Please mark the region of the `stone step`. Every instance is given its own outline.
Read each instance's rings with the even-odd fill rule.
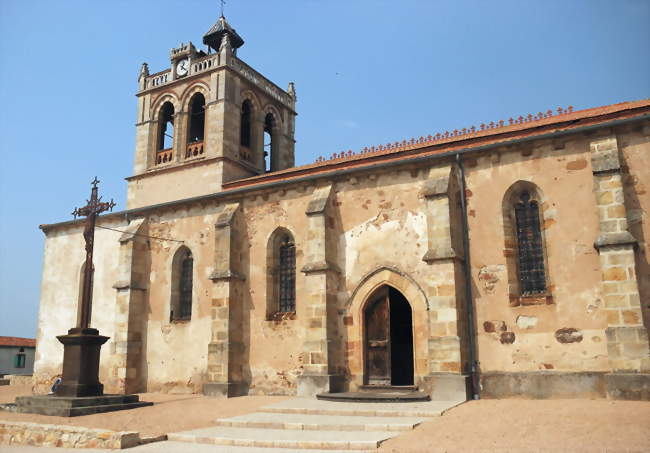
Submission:
[[[246,447],[227,445],[221,445],[167,441],[159,443],[136,447],[132,450],[142,453],[150,452],[155,453],[163,452],[184,453],[351,453],[350,449],[342,450],[306,449],[282,448],[252,447]],[[354,453],[376,453],[375,449],[370,450],[354,450]]]
[[[68,408],[45,406],[39,406],[33,405],[26,407],[17,406],[15,412],[24,413],[32,413],[44,415],[70,417],[79,416],[123,410],[131,409],[153,405],[151,402],[133,402],[131,403],[120,403],[104,405],[81,407],[74,407]]]
[[[408,417],[434,417],[439,416],[444,412],[466,401],[465,400],[449,401],[433,401],[410,403],[371,403],[353,402],[342,404],[338,402],[320,400],[308,398],[294,398],[260,408],[260,412],[292,414],[323,415],[358,416]]]
[[[409,431],[426,420],[425,418],[407,417],[351,416],[329,415],[284,414],[258,412],[234,417],[216,420],[217,426],[266,429],[333,431]]]
[[[322,400],[342,402],[357,402],[380,403],[392,402],[397,403],[406,403],[430,401],[430,396],[425,393],[417,391],[391,390],[381,390],[353,392],[326,393],[318,394],[317,399]]]
[[[185,442],[218,445],[224,445],[244,447],[284,448],[303,449],[342,450],[369,450],[377,448],[383,441],[396,436],[397,432],[390,432],[378,431],[374,432],[358,431],[329,431],[291,430],[221,427],[212,427],[168,434],[168,441]]]
[[[359,391],[364,392],[386,391],[401,392],[415,392],[419,391],[419,387],[415,385],[396,386],[388,385],[359,385]]]
[[[40,406],[44,406],[62,408],[85,407],[92,406],[100,406],[114,404],[125,404],[139,402],[139,395],[133,395],[107,395],[83,397],[62,397],[51,395],[38,395],[20,396],[16,397],[16,404],[21,407]]]

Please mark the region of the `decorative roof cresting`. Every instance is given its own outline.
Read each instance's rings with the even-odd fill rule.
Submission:
[[[493,131],[515,125],[529,123],[556,116],[573,113],[573,105],[566,108],[559,107],[555,112],[548,110],[545,113],[541,112],[515,118],[511,117],[507,121],[501,120],[494,122],[484,123],[480,124],[478,128],[475,125],[468,128],[456,129],[433,135],[424,136],[378,146],[365,147],[361,150],[357,152],[351,150],[332,153],[330,157],[319,156],[314,162],[323,162],[327,161],[377,153],[396,152],[402,151],[417,145],[417,147],[453,140],[471,138],[485,131]]]

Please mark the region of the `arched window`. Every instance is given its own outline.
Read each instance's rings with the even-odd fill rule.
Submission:
[[[264,171],[269,172],[274,170],[273,165],[272,159],[275,148],[274,138],[275,126],[275,120],[272,114],[268,113],[265,117],[264,126]]]
[[[171,102],[165,102],[161,108],[159,115],[159,125],[158,144],[157,148],[159,151],[173,148],[174,126],[174,108]]]
[[[522,191],[514,208],[516,224],[518,256],[518,269],[520,289],[522,295],[540,294],[546,292],[546,287],[543,246],[539,215],[539,206],[537,201],[531,198],[531,194],[527,191]]]
[[[295,313],[296,309],[296,249],[294,239],[290,232],[282,228],[280,228],[274,232],[269,240],[267,267],[268,265],[267,306],[267,313],[271,318],[277,314]]]
[[[192,303],[193,271],[193,257],[191,251],[186,247],[181,247],[176,253],[172,261],[172,273],[171,284],[172,286],[170,310],[170,317],[171,321],[187,320],[191,319]]]
[[[195,93],[190,101],[189,110],[190,110],[189,121],[188,144],[199,142],[204,140],[205,118],[205,99],[202,93]]]
[[[242,147],[251,148],[251,134],[252,112],[252,106],[250,100],[245,100],[242,105],[241,111],[240,130],[240,143]]]
[[[279,249],[279,277],[278,281],[279,287],[279,312],[295,312],[295,265],[296,261],[295,252],[295,245],[292,238],[288,235],[282,238]]]
[[[504,253],[507,265],[510,302],[512,306],[551,303],[545,246],[543,214],[541,198],[539,189],[532,183],[525,181],[519,181],[509,188],[504,197],[503,205],[505,248]]]

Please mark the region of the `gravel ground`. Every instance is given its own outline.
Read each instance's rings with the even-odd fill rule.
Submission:
[[[650,452],[650,402],[639,402],[596,400],[535,400],[509,399],[472,401],[450,410],[441,417],[431,419],[414,430],[387,441],[379,449],[380,453],[492,452],[505,453],[530,452],[534,453],[559,452],[621,453]],[[211,426],[214,419],[254,412],[260,407],[287,399],[287,397],[249,396],[225,400],[208,398],[200,395],[177,395],[146,393],[141,395],[141,400],[156,402],[154,406],[125,411],[69,418],[0,412],[0,419],[53,424],[73,425],[122,431],[139,431],[144,437]],[[2,386],[0,390],[0,403],[12,402],[15,396],[29,394],[29,386]]]

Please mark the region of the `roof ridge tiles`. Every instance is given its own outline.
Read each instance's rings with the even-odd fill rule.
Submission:
[[[364,148],[358,152],[350,150],[334,153],[328,158],[320,157],[311,163],[293,167],[274,172],[225,183],[223,187],[234,187],[243,185],[254,184],[259,180],[271,177],[279,177],[283,175],[350,161],[355,161],[407,151],[412,151],[430,146],[451,144],[465,140],[478,138],[482,139],[501,134],[515,132],[520,132],[537,127],[590,118],[619,112],[635,108],[650,106],[650,98],[640,100],[624,102],[580,110],[574,110],[573,106],[557,109],[553,112],[549,110],[545,113],[540,112],[534,115],[520,116],[515,119],[508,120],[508,124],[502,120],[495,122],[481,124],[478,129],[474,127],[440,133],[387,144]]]

